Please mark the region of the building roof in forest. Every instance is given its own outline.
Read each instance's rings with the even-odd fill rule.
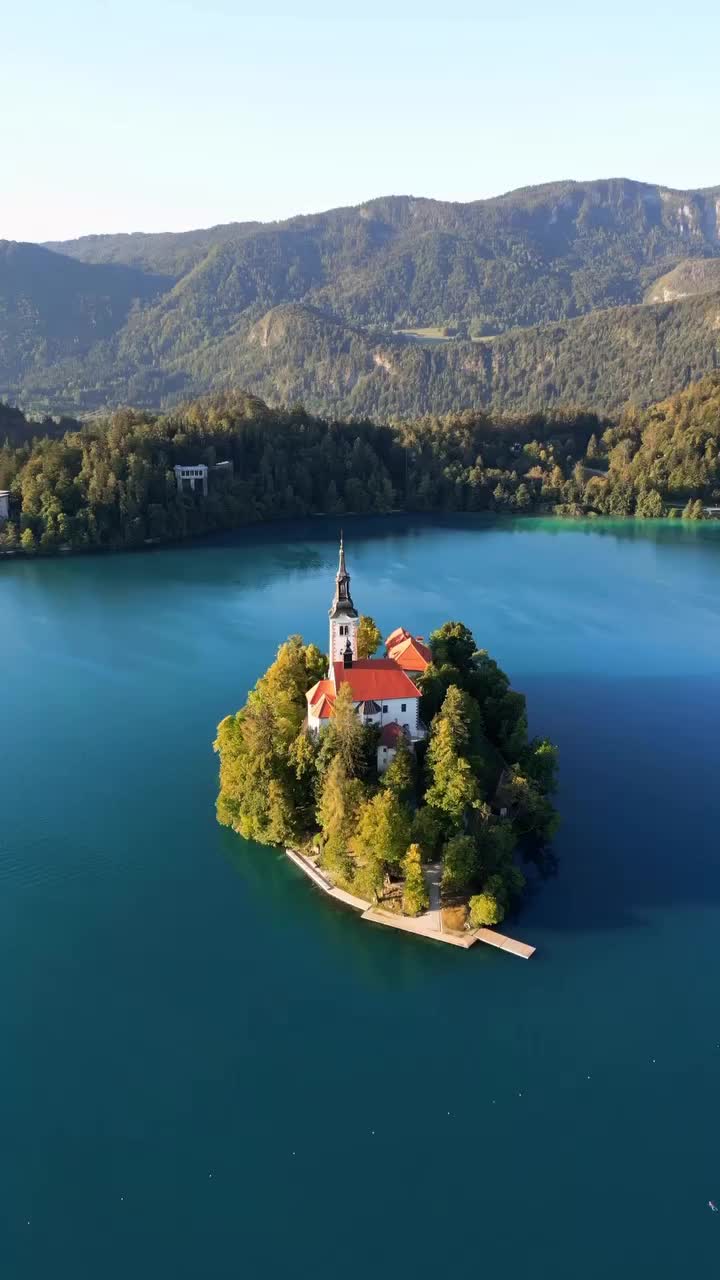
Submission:
[[[327,719],[331,717],[336,697],[336,687],[330,679],[324,679],[317,682],[306,694],[308,704],[309,714],[319,719]]]
[[[391,748],[396,748],[402,738],[407,739],[407,731],[396,721],[384,725],[382,729],[380,739],[382,745]]]

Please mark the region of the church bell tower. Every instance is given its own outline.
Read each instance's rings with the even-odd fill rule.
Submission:
[[[329,658],[331,670],[334,662],[344,660],[349,645],[353,660],[357,660],[358,655],[357,644],[357,633],[359,622],[359,616],[354,606],[350,592],[350,577],[346,567],[343,537],[341,532],[339,554],[339,563],[336,579],[335,593],[329,613]]]

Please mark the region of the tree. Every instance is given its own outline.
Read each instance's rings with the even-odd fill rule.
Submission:
[[[320,750],[318,766],[322,773],[330,759],[339,754],[346,772],[349,777],[364,776],[368,768],[368,733],[358,717],[349,683],[342,683],[338,691],[328,729],[324,732]]]
[[[443,837],[443,815],[429,805],[425,805],[417,810],[412,821],[411,834],[412,840],[420,845],[421,851],[424,861],[433,861],[439,852]]]
[[[456,835],[446,842],[443,851],[442,887],[444,892],[453,894],[465,892],[472,884],[478,873],[478,852],[474,839],[468,835]]]
[[[20,543],[21,547],[26,553],[31,554],[36,551],[36,543],[35,536],[31,527],[26,527],[23,532],[20,539]]]
[[[382,635],[373,618],[368,615],[360,615],[357,637],[358,658],[365,659],[371,657],[376,652],[382,641]]]
[[[415,790],[415,759],[407,741],[403,736],[399,742],[394,757],[388,767],[381,776],[381,785],[393,791],[401,802],[407,804],[412,800]]]
[[[342,757],[338,754],[332,760],[324,776],[318,801],[317,818],[325,842],[333,841],[346,845],[354,828],[358,809],[364,798],[364,790],[361,782],[348,774]]]
[[[421,851],[418,843],[411,843],[403,861],[403,869],[405,877],[403,892],[403,910],[406,915],[416,916],[429,908],[429,895],[422,869],[421,860]]]
[[[463,623],[449,620],[438,629],[431,633],[429,642],[434,665],[439,668],[446,664],[455,668],[462,673],[470,667],[476,647],[472,633]]]
[[[636,508],[636,515],[641,518],[661,518],[665,513],[665,508],[661,497],[658,491],[654,489],[648,489],[638,497]]]
[[[479,808],[482,802],[478,781],[465,754],[469,747],[470,735],[465,696],[457,686],[450,686],[442,706],[433,723],[427,757],[427,767],[431,782],[425,794],[426,803],[442,812],[451,826],[461,829],[471,808]]]
[[[547,739],[533,738],[523,752],[519,763],[522,771],[530,778],[547,794],[553,793],[557,785],[558,757],[558,749]]]
[[[358,811],[353,835],[349,841],[350,851],[358,867],[357,884],[377,899],[388,868],[399,869],[409,841],[409,816],[392,791],[384,790],[364,802]]]
[[[469,901],[469,923],[473,928],[490,926],[500,924],[504,918],[505,912],[503,907],[494,894],[486,892],[472,896]]]
[[[555,833],[559,824],[559,816],[537,782],[532,778],[522,773],[519,767],[514,766],[510,786],[513,804],[516,810],[515,826],[523,834],[533,834],[542,842],[549,840]]]

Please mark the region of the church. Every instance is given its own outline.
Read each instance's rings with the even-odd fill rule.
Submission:
[[[344,544],[341,536],[334,597],[329,612],[329,670],[326,678],[317,682],[306,694],[308,707],[307,726],[310,732],[318,735],[329,724],[338,690],[343,683],[350,685],[357,714],[364,724],[377,726],[380,730],[378,750],[378,768],[381,773],[390,763],[403,736],[411,744],[426,737],[427,731],[419,716],[420,691],[412,679],[423,672],[431,662],[431,652],[421,637],[416,637],[402,627],[395,629],[385,641],[386,656],[381,658],[359,658],[357,639],[360,619],[350,593],[350,577],[346,566]]]

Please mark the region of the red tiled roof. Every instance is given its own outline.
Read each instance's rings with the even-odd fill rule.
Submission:
[[[405,730],[395,721],[384,726],[381,732],[380,740],[383,746],[392,748],[396,748],[400,740],[406,736]]]
[[[398,663],[404,671],[424,672],[432,660],[432,655],[428,646],[418,637],[409,637],[391,646],[388,651],[390,657]]]
[[[383,659],[363,659],[353,662],[352,668],[345,668],[342,661],[333,663],[334,682],[337,688],[344,683],[350,684],[354,700],[358,702],[369,700],[381,701],[391,699],[411,699],[420,697],[419,691],[410,679],[391,658]]]
[[[336,690],[332,680],[324,679],[317,682],[306,694],[309,711],[315,718],[326,719],[331,717],[336,697]]]

